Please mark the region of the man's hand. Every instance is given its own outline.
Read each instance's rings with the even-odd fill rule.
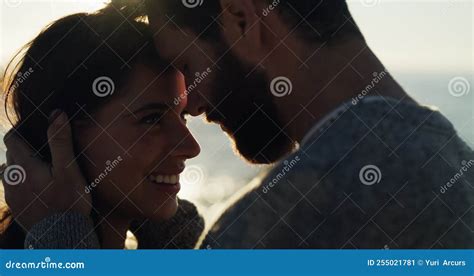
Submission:
[[[71,128],[66,114],[60,111],[52,112],[51,124],[47,130],[49,144],[52,156],[52,164],[46,163],[34,157],[34,153],[28,145],[12,130],[5,136],[4,141],[7,147],[7,166],[3,175],[3,183],[5,194],[5,199],[16,221],[27,231],[36,223],[50,215],[60,212],[74,211],[89,217],[92,203],[90,194],[85,193],[86,182],[74,157]]]

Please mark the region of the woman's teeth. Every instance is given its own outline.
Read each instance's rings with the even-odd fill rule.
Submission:
[[[151,175],[150,177],[149,175],[149,180],[156,183],[177,184],[179,181],[179,175],[154,175],[156,176]]]

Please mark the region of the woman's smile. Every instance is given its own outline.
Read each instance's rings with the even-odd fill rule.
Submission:
[[[181,187],[179,180],[180,180],[180,175],[178,174],[160,174],[156,173],[148,176],[148,180],[151,182],[160,190],[167,193],[176,194],[180,191]]]

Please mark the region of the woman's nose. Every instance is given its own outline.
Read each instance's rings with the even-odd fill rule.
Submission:
[[[195,157],[198,156],[201,150],[199,145],[198,143],[193,136],[187,126],[183,123],[182,123],[178,126],[181,139],[176,139],[179,144],[177,145],[173,155],[184,159],[190,159]]]

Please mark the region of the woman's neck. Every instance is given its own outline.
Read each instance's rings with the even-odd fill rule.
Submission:
[[[97,231],[101,244],[101,248],[106,249],[124,249],[127,231],[132,220],[118,216],[113,213],[104,217],[99,214],[97,218]]]

